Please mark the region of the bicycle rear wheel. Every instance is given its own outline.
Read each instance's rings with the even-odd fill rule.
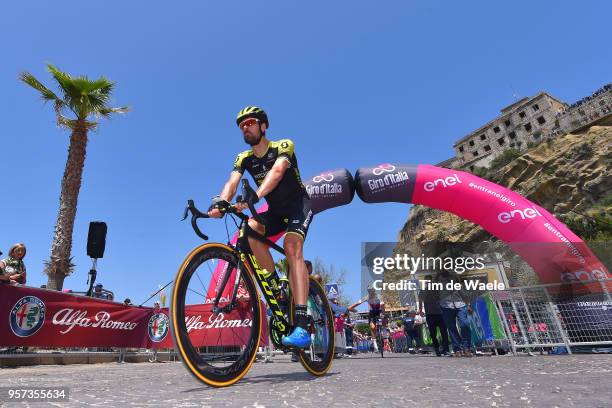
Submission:
[[[312,343],[310,347],[306,349],[302,349],[298,351],[299,359],[301,363],[307,371],[316,376],[321,376],[325,374],[331,366],[334,354],[335,342],[335,335],[333,314],[324,290],[320,283],[312,277],[310,277],[309,286],[309,291],[307,303],[309,324],[308,329],[311,335]],[[294,322],[294,304],[292,299],[291,304],[291,316]]]
[[[244,376],[254,362],[260,341],[262,320],[260,300],[252,276],[247,266],[239,262],[237,254],[230,246],[210,242],[194,249],[185,259],[176,276],[170,311],[171,328],[174,343],[183,363],[190,373],[199,380],[211,386],[220,387],[231,385]],[[218,306],[227,310],[213,310],[212,302],[219,290],[223,290]],[[230,277],[225,287],[221,288],[223,278],[228,273]],[[229,305],[233,297],[236,301],[234,306]]]

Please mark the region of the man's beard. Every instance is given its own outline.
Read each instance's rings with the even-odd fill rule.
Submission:
[[[261,140],[265,134],[266,133],[260,132],[260,136],[254,140],[249,140],[248,136],[246,135],[247,134],[243,135],[245,143],[249,144],[250,146],[254,146],[260,143]]]

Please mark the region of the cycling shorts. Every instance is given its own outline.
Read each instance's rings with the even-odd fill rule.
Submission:
[[[295,201],[288,205],[281,208],[269,208],[268,211],[259,214],[265,221],[266,223],[264,236],[269,237],[275,236],[283,232],[290,234],[296,234],[305,240],[309,226],[313,217],[313,213],[311,207],[310,199],[306,197],[297,197]]]
[[[369,324],[372,323],[376,324],[378,319],[379,321],[381,318],[381,312],[379,311],[370,311],[369,314],[368,318],[368,322]]]

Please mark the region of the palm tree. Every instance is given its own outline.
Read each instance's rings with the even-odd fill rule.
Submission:
[[[71,132],[68,156],[61,185],[60,203],[49,260],[45,262],[45,271],[48,276],[47,288],[58,290],[62,289],[65,277],[71,273],[74,268],[71,257],[72,237],[78,197],[81,185],[89,130],[95,130],[98,124],[96,120],[101,117],[107,118],[116,113],[123,113],[127,111],[127,107],[116,108],[108,106],[115,83],[104,77],[94,80],[90,80],[85,76],[73,77],[50,64],[46,64],[58,86],[61,97],[57,95],[28,72],[23,72],[20,76],[20,80],[39,91],[44,101],[53,103],[58,125]],[[66,114],[75,115],[67,118]]]

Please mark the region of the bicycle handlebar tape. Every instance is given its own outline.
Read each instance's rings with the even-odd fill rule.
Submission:
[[[304,185],[310,198],[312,211],[316,214],[328,209],[348,204],[352,201],[355,191],[354,180],[351,173],[346,168],[336,169],[337,170],[326,171],[307,180]]]
[[[411,203],[417,175],[418,165],[406,164],[394,164],[384,163],[376,166],[359,168],[355,175],[355,183],[357,193],[361,200],[367,203],[392,202],[407,203]]]

